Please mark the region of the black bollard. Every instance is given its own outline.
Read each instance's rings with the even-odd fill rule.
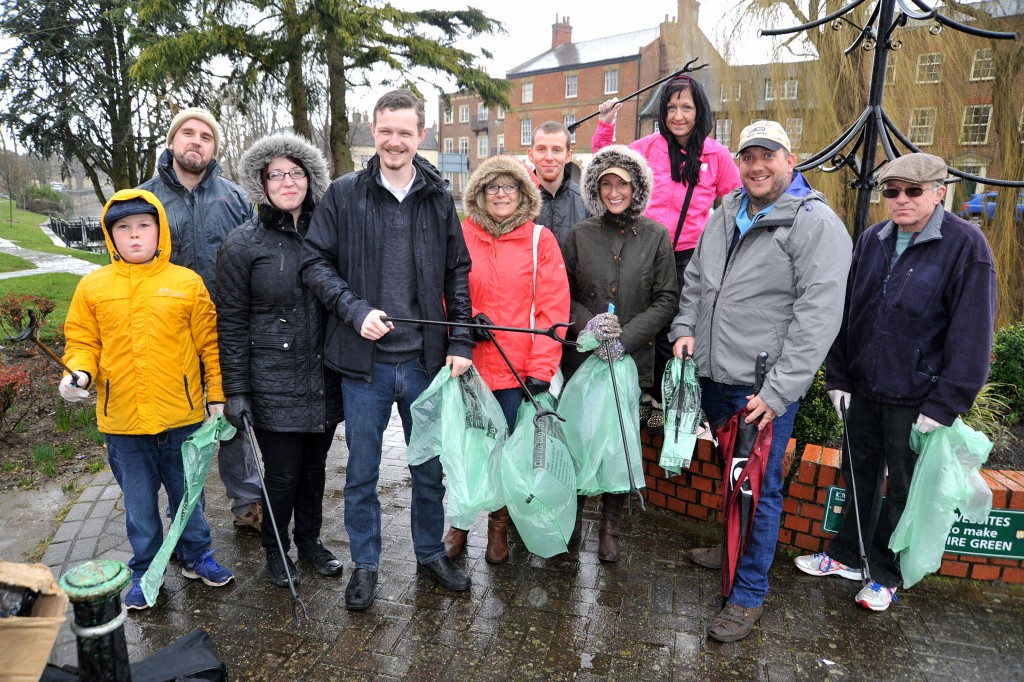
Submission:
[[[74,617],[70,627],[77,639],[78,665],[79,679],[83,682],[130,682],[132,678],[123,625],[127,614],[120,597],[121,592],[130,581],[131,572],[123,562],[110,560],[92,560],[76,567],[64,575],[59,582],[73,605]]]

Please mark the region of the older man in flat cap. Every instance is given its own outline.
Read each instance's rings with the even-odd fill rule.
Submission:
[[[923,433],[952,424],[958,415],[968,410],[987,379],[996,307],[996,282],[992,253],[980,229],[943,209],[947,166],[940,157],[914,152],[888,163],[877,176],[891,219],[872,226],[860,238],[854,250],[841,329],[826,359],[826,388],[838,411],[841,400],[848,405],[847,424],[853,468],[859,481],[857,501],[872,580],[856,594],[855,602],[866,608],[883,612],[893,600],[901,578],[896,556],[888,543],[904,509],[917,456],[908,443],[913,426]],[[796,558],[797,568],[812,575],[836,575],[853,580],[860,579],[857,525],[851,517],[824,553]],[[873,531],[869,519],[887,467],[889,493]],[[847,480],[846,500],[854,495]]]

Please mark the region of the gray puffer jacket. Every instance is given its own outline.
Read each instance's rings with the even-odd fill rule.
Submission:
[[[846,283],[851,261],[852,242],[844,226],[820,193],[810,188],[799,172],[794,172],[792,182],[768,214],[757,219],[744,236],[729,250],[736,231],[736,217],[744,199],[743,188],[728,194],[705,228],[686,271],[678,312],[672,323],[669,336],[672,341],[684,336],[695,336],[694,355],[700,375],[722,384],[753,386],[755,359],[760,351],[768,351],[768,372],[760,396],[778,416],[806,392],[839,330],[843,312]]]
[[[173,167],[173,156],[169,150],[165,150],[158,161],[158,175],[138,187],[155,194],[164,207],[170,227],[172,240],[171,262],[191,269],[201,276],[211,295],[216,301],[215,266],[218,252],[228,234],[237,226],[253,217],[253,206],[238,185],[221,177],[222,169],[216,161],[211,161],[202,180],[190,191],[179,182]]]
[[[609,303],[613,303],[622,328],[620,340],[636,363],[641,387],[650,388],[658,378],[654,378],[654,337],[671,320],[679,300],[674,260],[668,233],[662,225],[642,215],[650,199],[653,183],[651,172],[643,156],[622,145],[612,145],[601,150],[589,164],[583,178],[583,199],[594,216],[577,224],[570,232],[563,246],[563,254],[570,286],[572,325],[570,337],[575,338],[594,315],[607,311]],[[616,165],[630,171],[634,193],[631,204],[623,213],[616,215],[609,212],[601,201],[599,183],[601,175]],[[569,377],[587,356],[580,353],[566,351],[563,355],[563,370]]]
[[[250,199],[259,205],[259,215],[232,232],[223,245],[217,261],[217,316],[222,376],[225,396],[250,395],[256,427],[277,432],[322,432],[342,420],[342,406],[339,376],[323,366],[324,310],[317,298],[303,284],[299,272],[304,236],[313,209],[325,192],[330,180],[330,167],[318,149],[295,135],[272,135],[258,140],[241,158],[241,183]],[[266,197],[262,174],[267,165],[276,157],[289,157],[307,171],[308,189],[299,222],[296,226],[292,215],[275,208]]]

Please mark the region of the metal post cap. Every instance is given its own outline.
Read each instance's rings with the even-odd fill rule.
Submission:
[[[60,578],[59,582],[72,603],[87,603],[105,600],[120,593],[131,580],[131,571],[122,561],[103,559],[89,561],[73,568]]]

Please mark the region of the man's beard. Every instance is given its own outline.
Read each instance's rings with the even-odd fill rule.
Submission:
[[[209,165],[209,161],[203,161],[200,154],[199,161],[193,161],[188,158],[187,152],[180,154],[174,152],[174,159],[177,165],[189,173],[198,174],[203,174]]]

